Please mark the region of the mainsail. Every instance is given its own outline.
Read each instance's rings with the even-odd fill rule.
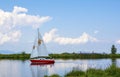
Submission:
[[[32,52],[30,58],[34,58],[43,57],[48,57],[48,53],[45,45],[41,35],[39,32],[39,28],[38,30],[38,34],[37,39],[36,38],[34,43]]]

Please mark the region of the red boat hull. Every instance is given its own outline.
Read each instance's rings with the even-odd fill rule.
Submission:
[[[38,65],[42,66],[49,65],[53,66],[55,64],[53,63],[31,63],[31,65]]]
[[[56,62],[53,60],[37,60],[31,59],[30,61],[33,63],[39,63],[46,64],[50,64]]]

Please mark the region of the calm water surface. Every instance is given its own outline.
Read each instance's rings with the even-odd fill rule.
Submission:
[[[99,68],[104,69],[110,66],[110,65],[114,64],[119,67],[120,67],[120,59],[113,60],[109,59],[93,59],[95,60],[90,59],[86,60],[88,59],[84,60],[65,60],[59,59],[61,60],[55,60],[55,63],[54,64],[46,65],[31,65],[31,62],[28,60],[24,61],[18,60],[0,60],[0,77],[44,77],[44,75],[59,74],[60,76],[64,76],[67,73],[74,69],[75,70],[82,70],[84,71],[88,69],[89,68]]]

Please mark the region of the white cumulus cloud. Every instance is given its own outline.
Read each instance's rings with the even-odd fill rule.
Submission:
[[[91,36],[85,32],[80,36],[76,38],[64,37],[62,37],[57,34],[56,35],[57,29],[52,29],[52,30],[46,33],[45,33],[43,38],[46,43],[53,42],[58,43],[62,45],[71,44],[83,44],[89,42],[96,42],[99,40],[96,38]]]
[[[18,41],[21,35],[22,34],[20,30],[15,30],[16,27],[21,26],[21,27],[28,26],[32,26],[34,28],[38,28],[42,24],[50,20],[51,18],[50,16],[46,16],[32,15],[27,14],[28,10],[28,9],[22,7],[14,6],[13,10],[11,12],[5,11],[1,9],[0,10],[0,44],[4,44],[5,42],[14,41]]]
[[[54,38],[56,38],[56,34],[55,34],[57,30],[58,29],[53,28],[55,29],[53,29],[50,31],[45,33],[43,39],[44,39],[46,43],[53,41]]]
[[[17,13],[24,12],[22,13],[29,11],[27,9],[22,7],[14,6],[13,13]]]
[[[14,42],[19,41],[19,39],[21,36],[21,32],[19,31],[13,31],[6,33],[1,33],[0,31],[0,44],[3,44],[7,42]]]
[[[120,40],[119,40],[115,42],[118,44],[120,44]]]

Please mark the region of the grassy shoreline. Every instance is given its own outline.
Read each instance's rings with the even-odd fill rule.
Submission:
[[[30,54],[0,54],[0,59],[10,59],[21,60],[25,60],[30,59]]]
[[[120,68],[115,66],[116,65],[111,65],[111,66],[103,70],[101,69],[89,68],[89,69],[85,71],[79,70],[73,70],[64,75],[64,77],[119,77],[120,75]],[[54,74],[50,76],[43,76],[46,77],[61,77],[61,76],[57,74]]]
[[[49,54],[49,56],[55,59],[104,59],[108,58],[112,59],[116,58],[120,58],[120,54],[97,54],[91,53],[93,54],[79,54],[71,53],[73,54],[68,53],[64,53],[62,54]],[[25,60],[30,59],[30,54],[22,53],[20,54],[0,54],[0,59],[27,59]]]
[[[120,58],[120,54],[93,54],[95,53],[87,54],[79,54],[71,53],[73,54],[68,53],[65,53],[61,54],[50,54],[49,53],[50,57],[57,59],[98,59],[109,58],[113,59],[111,58]]]

